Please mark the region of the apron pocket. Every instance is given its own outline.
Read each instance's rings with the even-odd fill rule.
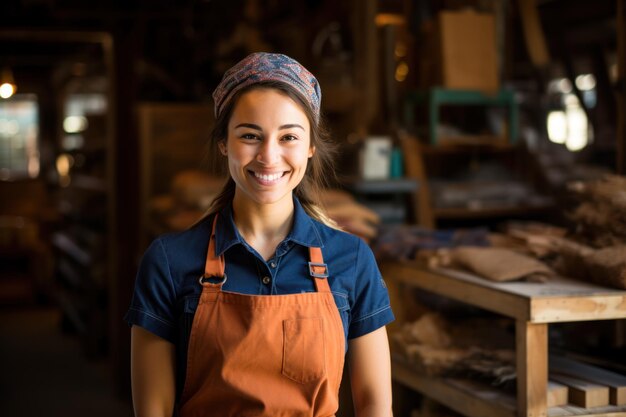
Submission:
[[[320,379],[325,375],[325,347],[323,323],[323,319],[319,317],[315,318],[309,318],[289,319],[283,321],[283,355],[282,374],[287,377],[299,383],[305,383]]]

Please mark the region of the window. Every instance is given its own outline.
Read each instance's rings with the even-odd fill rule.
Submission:
[[[38,138],[39,134],[38,121],[38,107],[36,95],[16,95],[9,99],[0,101],[0,180],[11,180],[37,177],[40,169]]]
[[[572,86],[569,80],[564,78],[551,81],[548,87],[548,91],[557,102],[556,108],[549,112],[547,120],[547,127],[549,139],[553,142],[565,145],[571,151],[578,151],[586,147],[593,140],[593,132],[587,118],[586,114],[577,97],[572,91]],[[581,92],[585,105],[589,108],[593,108],[596,103],[595,78],[592,74],[583,74],[575,78],[576,86]]]

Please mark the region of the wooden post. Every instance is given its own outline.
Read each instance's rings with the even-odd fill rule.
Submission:
[[[516,321],[517,391],[518,417],[547,417],[547,381],[548,377],[547,336],[547,323],[536,324],[525,321],[520,320]]]
[[[617,0],[617,51],[618,73],[617,92],[616,96],[617,102],[617,130],[616,135],[617,159],[616,163],[617,169],[617,173],[623,175],[626,173],[626,0]]]
[[[355,65],[355,83],[359,90],[359,106],[363,108],[355,114],[356,126],[368,129],[376,113],[379,109],[378,102],[378,52],[377,29],[375,23],[375,19],[377,11],[377,0],[353,0],[354,17],[353,21],[355,37],[354,59]]]
[[[116,123],[113,141],[113,159],[115,163],[113,178],[115,191],[111,208],[115,220],[110,232],[114,238],[113,245],[114,262],[111,268],[113,272],[111,278],[109,296],[109,308],[111,335],[111,361],[113,365],[114,378],[120,395],[124,398],[130,398],[130,330],[122,319],[129,306],[139,257],[139,214],[140,178],[138,165],[139,157],[139,150],[134,112],[136,103],[136,78],[132,64],[137,56],[137,35],[130,22],[120,22],[118,29],[114,35],[115,46],[113,50],[113,101],[110,111],[114,113]]]

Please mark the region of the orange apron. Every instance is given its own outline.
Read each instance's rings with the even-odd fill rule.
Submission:
[[[181,397],[180,417],[221,416],[264,416],[269,417],[334,416],[338,408],[338,394],[344,362],[345,346],[343,325],[327,281],[327,271],[320,248],[310,248],[309,271],[315,282],[316,292],[282,295],[250,295],[221,291],[225,280],[223,256],[215,257],[215,236],[216,214],[210,239],[204,275],[199,279],[203,288],[193,322],[189,342],[185,384]],[[221,283],[206,282],[207,277],[224,277]]]

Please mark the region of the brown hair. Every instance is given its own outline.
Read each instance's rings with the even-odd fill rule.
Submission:
[[[249,91],[262,88],[274,89],[289,97],[301,106],[309,121],[311,128],[310,146],[314,146],[316,150],[310,159],[304,177],[294,190],[294,194],[299,200],[307,214],[317,220],[329,226],[337,228],[337,224],[327,216],[320,201],[320,193],[336,180],[333,160],[336,150],[336,145],[330,140],[328,131],[322,118],[317,122],[310,104],[292,87],[285,83],[274,81],[263,81],[247,87],[237,92],[220,114],[215,123],[210,136],[210,143],[215,166],[228,175],[228,179],[220,192],[212,202],[208,210],[207,215],[218,212],[229,204],[234,197],[236,185],[232,177],[228,174],[227,161],[217,149],[219,142],[227,140],[228,134],[228,124],[239,97]]]

